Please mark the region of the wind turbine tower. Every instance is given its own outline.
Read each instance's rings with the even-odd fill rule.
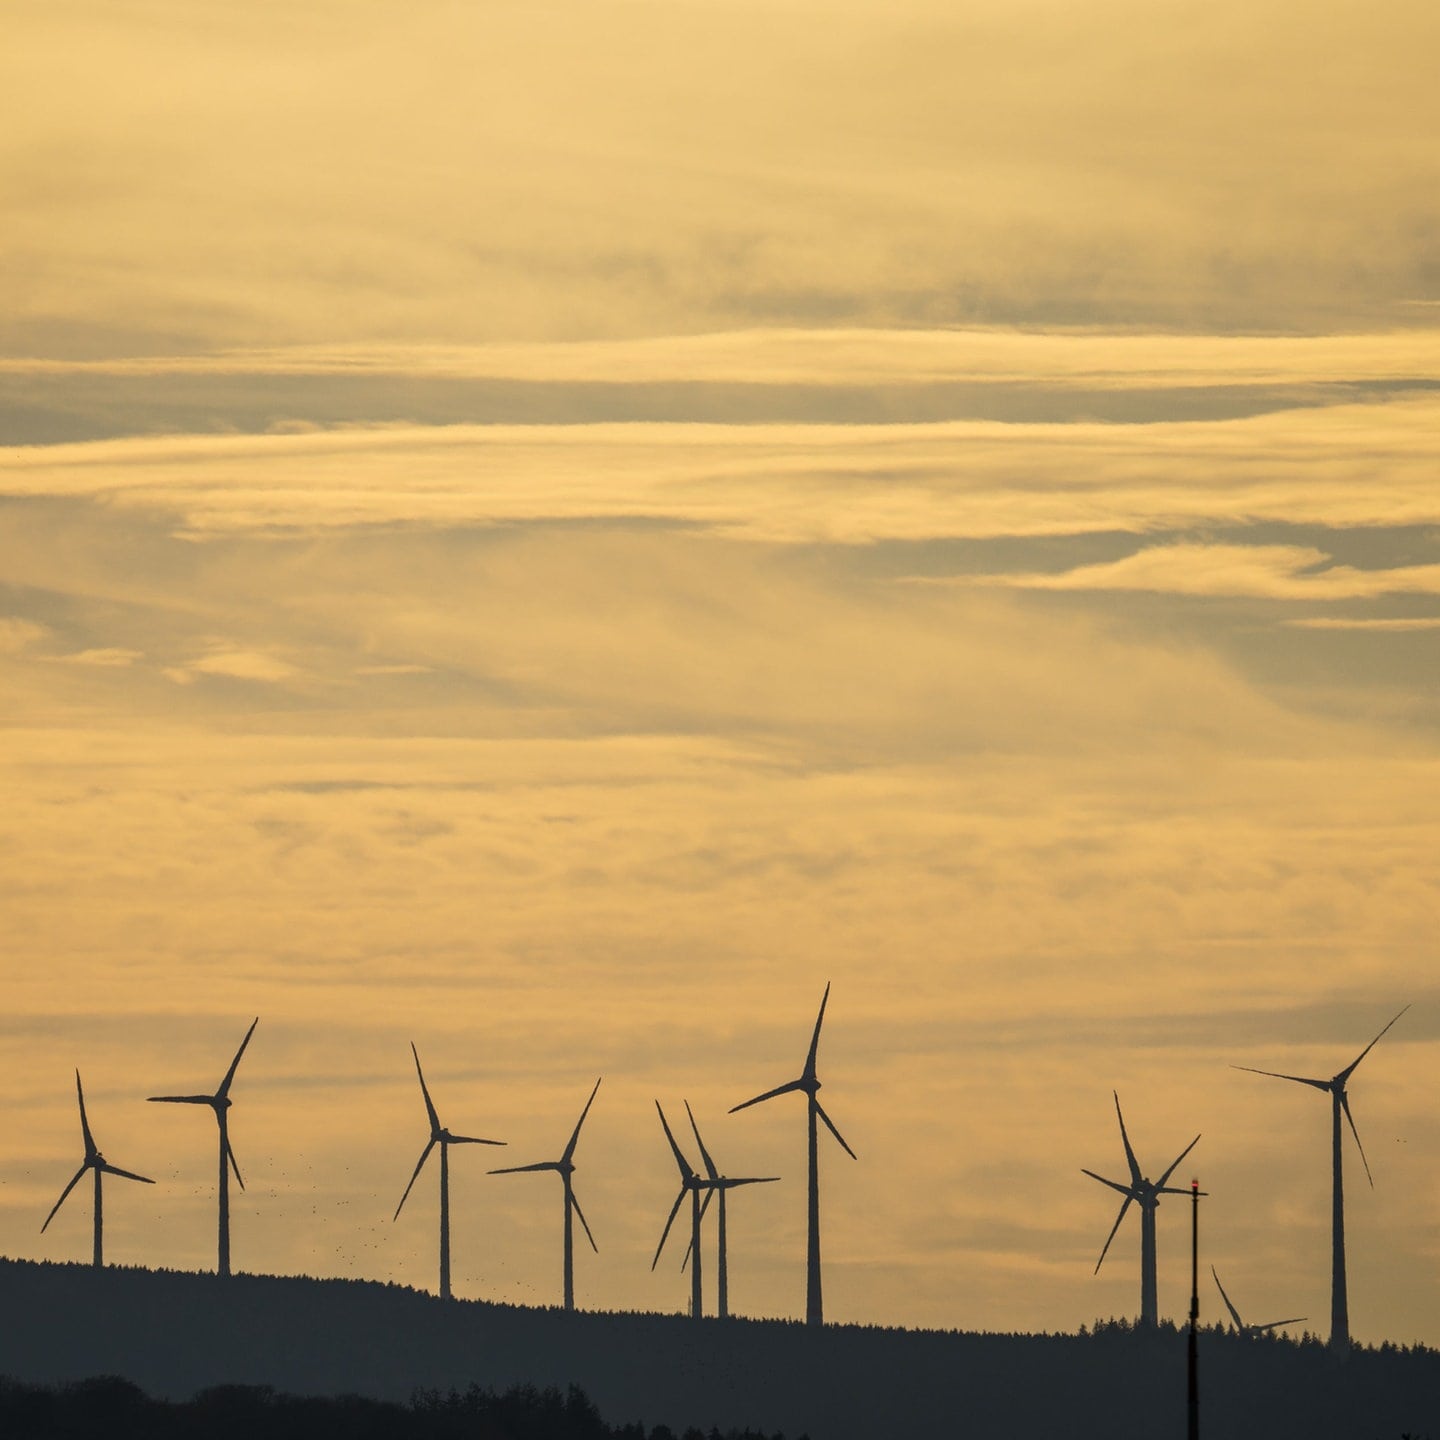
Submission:
[[[819,1102],[817,1093],[821,1085],[817,1073],[817,1051],[830,987],[827,983],[803,1071],[798,1079],[758,1095],[732,1108],[730,1114],[790,1092],[804,1093],[807,1098],[808,1126],[808,1195],[806,1324],[819,1326],[823,1324],[819,1218],[819,1190],[817,1120],[823,1121],[841,1147],[854,1159],[855,1155]]]
[[[87,1170],[94,1171],[93,1233],[93,1264],[95,1268],[103,1268],[103,1201],[102,1178],[106,1173],[148,1184],[155,1184],[153,1180],[109,1164],[96,1145],[88,1122],[80,1074],[76,1069],[76,1084],[84,1150],[84,1157],[80,1168],[61,1194],[41,1228],[41,1234],[45,1231],[65,1200],[83,1177]]]
[[[567,1144],[559,1160],[493,1170],[489,1174],[507,1174],[549,1171],[557,1171],[562,1178],[564,1195],[563,1306],[566,1311],[574,1311],[573,1258],[573,1216],[578,1216],[593,1250],[598,1254],[598,1248],[573,1190],[574,1156],[580,1132],[601,1082],[602,1076],[596,1083]]]
[[[1129,1184],[1110,1180],[1082,1167],[1082,1172],[1124,1196],[1118,1215],[1095,1267],[1097,1273],[1131,1203],[1139,1204],[1141,1217],[1141,1303],[1140,1326],[1154,1327],[1158,1322],[1157,1251],[1156,1246],[1156,1214],[1161,1194],[1192,1195],[1192,1188],[1169,1187],[1167,1181],[1200,1138],[1198,1134],[1165,1171],[1157,1183],[1143,1175],[1130,1142],[1116,1092],[1115,1105],[1130,1175]]]
[[[451,1300],[451,1270],[449,1180],[448,1148],[452,1144],[475,1143],[489,1145],[503,1145],[507,1142],[454,1135],[442,1126],[424,1079],[416,1048],[412,1040],[412,1050],[430,1125],[430,1136],[392,1219],[396,1220],[426,1161],[437,1144],[440,1148],[440,1257],[439,1286],[441,1299]]]
[[[1382,1029],[1351,1064],[1329,1079],[1309,1078],[1239,1066],[1233,1068],[1306,1085],[1330,1093],[1332,1113],[1332,1282],[1330,1346],[1334,1351],[1348,1352],[1350,1345],[1344,1226],[1343,1161],[1341,1115],[1348,1122],[1372,1189],[1373,1180],[1350,1110],[1346,1088],[1351,1075],[1379,1040],[1409,1008],[1408,1003]]]
[[[230,1276],[229,1191],[228,1185],[229,1171],[232,1167],[238,1184],[244,1189],[244,1183],[228,1137],[228,1111],[232,1103],[229,1097],[229,1091],[239,1064],[258,1022],[258,1016],[249,1028],[217,1091],[213,1094],[147,1097],[151,1102],[208,1105],[215,1113],[219,1134],[218,1207],[218,1273],[223,1276]]]

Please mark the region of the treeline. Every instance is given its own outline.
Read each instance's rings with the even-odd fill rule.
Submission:
[[[1199,1325],[1200,1336],[1229,1337],[1240,1340],[1247,1345],[1286,1347],[1330,1353],[1327,1337],[1306,1330],[1297,1335],[1291,1335],[1281,1329],[1240,1335],[1228,1322]],[[1382,1356],[1403,1356],[1424,1357],[1433,1364],[1440,1352],[1422,1342],[1399,1344],[1387,1340],[1375,1345],[1353,1342],[1352,1353]],[[1147,1334],[1135,1321],[1125,1316],[1096,1320],[1093,1326],[1081,1325],[1077,1336],[1103,1339],[1109,1337]],[[1162,1318],[1151,1333],[1157,1336],[1184,1336],[1188,1331],[1188,1325]]]
[[[786,1440],[782,1433],[690,1428],[679,1434],[662,1424],[649,1429],[640,1421],[610,1427],[585,1392],[573,1384],[565,1389],[519,1385],[500,1392],[473,1384],[464,1391],[419,1390],[407,1405],[353,1395],[319,1398],[280,1393],[268,1386],[226,1385],[206,1389],[187,1401],[156,1399],[122,1377],[104,1376],[53,1386],[30,1385],[0,1376],[0,1434],[11,1440],[433,1440]]]

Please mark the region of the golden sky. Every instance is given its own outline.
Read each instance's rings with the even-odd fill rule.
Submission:
[[[577,1190],[602,1251],[576,1257],[582,1307],[683,1309],[689,1285],[672,1264],[648,1268],[677,1180],[652,1105],[689,1099],[722,1166],[785,1180],[732,1197],[731,1304],[743,1314],[803,1313],[804,1123],[800,1104],[725,1110],[798,1073],[824,983],[834,985],[820,1061],[826,1107],[860,1158],[822,1152],[827,1318],[911,1325],[1054,1330],[1136,1310],[1138,1224],[1091,1275],[1116,1207],[1079,1167],[1123,1174],[1112,1088],[1147,1172],[1161,1172],[1198,1130],[1206,1251],[1246,1318],[1301,1313],[1328,1327],[1329,1125],[1322,1097],[1227,1067],[1330,1076],[1406,1002],[1412,1006],[1351,1082],[1374,1190],[1347,1141],[1351,1324],[1358,1339],[1440,1342],[1440,994],[1434,948],[1440,901],[1440,101],[1432,78],[1440,21],[1432,4],[609,0],[540,4],[10,0],[0,61],[0,725],[4,1012],[0,1025],[0,1252],[67,1260],[88,1254],[88,1199],[38,1226],[81,1157],[71,1071],[78,1064],[106,1157],[161,1183],[107,1188],[109,1258],[197,1268],[214,1264],[212,1124],[141,1100],[215,1085],[253,1015],[262,1019],[235,1086],[231,1133],[249,1188],[234,1206],[238,1268],[435,1283],[435,1175],[389,1220],[426,1134],[407,1044],[417,1042],[444,1123],[511,1146],[452,1156],[457,1294],[549,1304],[559,1299],[559,1186],[481,1173],[557,1155],[597,1075],[606,1076],[578,1151]],[[1161,1310],[1186,1307],[1183,1205],[1160,1210]]]

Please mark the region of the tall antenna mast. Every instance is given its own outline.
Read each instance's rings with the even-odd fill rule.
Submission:
[[[1192,1178],[1192,1287],[1189,1318],[1188,1353],[1187,1433],[1188,1440],[1199,1440],[1199,1413],[1197,1340],[1199,1309],[1198,1290],[1198,1204],[1200,1195],[1198,1179]]]

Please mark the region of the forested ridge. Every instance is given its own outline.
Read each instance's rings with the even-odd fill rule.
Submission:
[[[384,1402],[409,1421],[444,1421],[445,1407],[480,1406],[480,1396],[531,1395],[570,1398],[604,1428],[594,1434],[648,1440],[690,1432],[842,1440],[943,1436],[977,1440],[1064,1435],[1069,1440],[1148,1440],[1185,1433],[1185,1331],[1166,1322],[1152,1331],[1109,1320],[1070,1334],[987,1334],[737,1319],[697,1321],[678,1315],[578,1312],[451,1300],[376,1282],[198,1274],[0,1260],[1,1372],[26,1386],[56,1386],[115,1375],[155,1399],[198,1404],[206,1392],[268,1405],[264,1434],[280,1436],[288,1409],[315,1397],[350,1397],[352,1428],[304,1434],[443,1434],[357,1429],[368,1402]],[[1399,1440],[1401,1436],[1440,1437],[1440,1353],[1421,1346],[1356,1347],[1342,1362],[1316,1338],[1247,1337],[1212,1326],[1199,1335],[1203,1433],[1237,1440]],[[506,1440],[552,1440],[552,1431],[501,1431]],[[490,1439],[477,1409],[460,1433]]]

